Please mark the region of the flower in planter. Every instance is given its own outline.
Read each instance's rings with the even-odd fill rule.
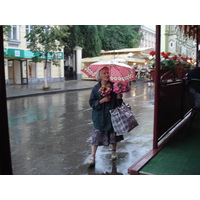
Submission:
[[[193,62],[192,58],[184,57],[179,54],[179,63],[178,68],[181,69],[185,70],[189,70],[194,67],[194,60]]]
[[[170,59],[169,56],[171,53],[169,52],[167,53],[161,52],[161,56],[162,55],[164,59]]]
[[[179,69],[184,69],[188,70],[192,68],[193,66],[193,62],[192,58],[184,57],[180,54],[172,56],[170,56],[171,54],[170,52],[164,53],[166,52],[161,52],[161,60],[160,65],[161,63],[161,69],[166,69],[164,70],[176,72]],[[152,66],[154,69],[155,65],[155,56],[156,52],[151,50],[150,55],[153,57],[149,60],[153,61]]]

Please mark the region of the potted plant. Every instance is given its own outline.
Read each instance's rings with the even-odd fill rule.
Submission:
[[[179,64],[177,68],[177,76],[178,78],[182,78],[187,74],[189,70],[195,67],[192,58],[184,57],[179,54],[178,55],[180,59],[179,60]]]
[[[164,53],[166,52],[161,52],[160,72],[160,76],[165,78],[163,79],[171,79],[175,80],[177,78],[183,78],[190,69],[192,68],[193,64],[192,58],[184,57],[180,54],[172,56],[170,56],[171,54],[170,52]],[[154,81],[155,73],[155,56],[156,52],[155,51],[151,51],[150,54],[150,61],[152,62],[152,66],[151,75]]]

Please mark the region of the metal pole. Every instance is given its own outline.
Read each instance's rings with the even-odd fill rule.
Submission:
[[[6,97],[5,80],[4,61],[4,56],[3,37],[3,28],[4,27],[0,26],[0,111],[1,115],[0,130],[0,174],[3,175],[11,175],[12,173],[11,155],[10,152],[9,132],[8,125],[7,110]]]
[[[158,123],[159,115],[158,110],[159,112],[159,97],[160,79],[160,39],[161,29],[161,25],[156,25],[156,56],[155,79],[155,86],[154,103],[154,125],[153,142],[153,149],[157,149],[158,147],[157,140],[158,142],[158,133],[159,129],[158,128],[159,124]]]

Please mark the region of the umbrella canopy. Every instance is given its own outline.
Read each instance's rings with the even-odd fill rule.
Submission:
[[[103,68],[106,67],[108,67],[110,71],[110,80],[114,82],[122,81],[125,82],[129,82],[133,80],[135,80],[135,71],[133,68],[126,64],[121,62],[119,62],[116,60],[111,60],[109,61],[101,61],[94,63],[83,69],[81,71],[85,73],[88,77],[92,78],[96,78],[97,72]]]

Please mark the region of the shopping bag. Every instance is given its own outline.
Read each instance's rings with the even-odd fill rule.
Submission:
[[[115,132],[116,132],[116,135],[121,135],[127,133],[137,126],[138,124],[137,120],[135,118],[133,113],[132,113],[130,105],[125,103],[121,105],[121,106],[114,109],[110,110],[112,124]]]

